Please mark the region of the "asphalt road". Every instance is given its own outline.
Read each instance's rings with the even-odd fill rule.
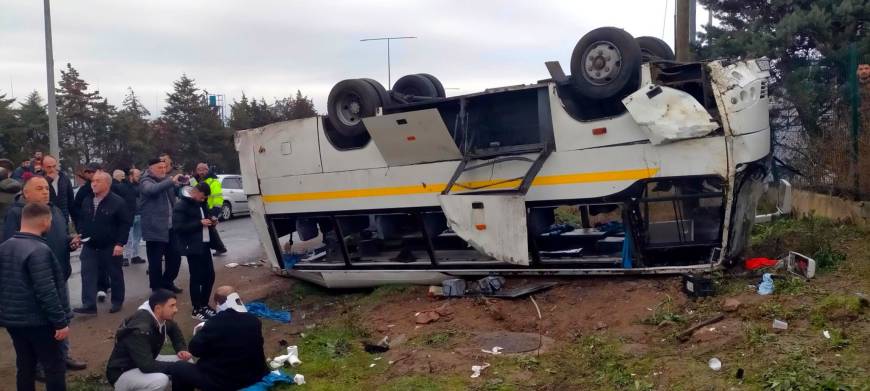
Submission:
[[[228,250],[226,255],[213,257],[216,270],[231,262],[241,263],[254,261],[263,258],[263,251],[251,220],[248,216],[240,216],[228,221],[221,222],[218,226],[219,233]],[[151,293],[148,284],[147,263],[143,264],[133,264],[123,268],[124,272],[126,294],[125,307],[135,303],[137,305]],[[72,274],[69,280],[71,306],[76,307],[81,306],[81,281],[79,251],[72,253],[71,261],[72,267]],[[182,266],[176,284],[187,291],[188,272],[185,258],[182,258]],[[140,246],[139,256],[146,260],[144,240]],[[109,306],[108,302],[100,305]]]

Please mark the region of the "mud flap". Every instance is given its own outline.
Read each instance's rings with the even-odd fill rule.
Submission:
[[[525,199],[523,195],[460,195],[442,195],[438,197],[449,226],[454,232],[477,250],[500,261],[518,265],[529,266],[529,256]]]
[[[623,99],[623,103],[632,117],[649,137],[652,144],[657,145],[684,139],[703,137],[707,135],[719,127],[719,126],[701,104],[693,97],[687,93],[673,88],[651,84],[647,84],[636,92]]]

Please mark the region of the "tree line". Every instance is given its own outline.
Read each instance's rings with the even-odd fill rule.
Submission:
[[[230,118],[224,125],[217,108],[209,106],[207,91],[200,89],[192,78],[183,75],[173,83],[173,91],[167,94],[165,106],[157,118],[149,119],[151,115],[133,89],[129,88],[119,107],[113,105],[97,91],[90,90],[90,86],[70,63],[62,70],[56,91],[59,142],[61,150],[60,158],[62,166],[74,170],[94,161],[108,168],[140,167],[150,158],[164,152],[169,153],[175,161],[191,170],[195,162],[204,161],[214,165],[218,172],[238,172],[239,165],[233,139],[234,131],[263,126],[270,123],[318,115],[311,99],[297,91],[295,96],[275,99],[273,103],[267,103],[264,98],[250,99],[244,95],[229,106]],[[8,158],[17,164],[31,157],[34,151],[49,151],[48,118],[45,102],[38,92],[34,91],[21,101],[0,94],[0,158]]]

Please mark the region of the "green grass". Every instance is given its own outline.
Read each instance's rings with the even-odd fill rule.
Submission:
[[[810,319],[813,325],[817,327],[823,327],[833,322],[838,322],[851,321],[861,317],[867,305],[867,301],[855,295],[831,294],[821,299],[813,308],[810,315]]]
[[[95,374],[93,375],[68,377],[67,384],[67,390],[72,391],[102,391],[111,390],[112,388],[101,374]]]
[[[678,313],[678,308],[674,303],[672,298],[669,295],[654,308],[653,314],[641,320],[641,323],[656,326],[663,326],[669,324],[677,324],[685,322],[685,318]]]

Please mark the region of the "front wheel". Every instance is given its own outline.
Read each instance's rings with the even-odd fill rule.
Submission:
[[[602,27],[591,31],[582,37],[575,47],[571,59],[571,66],[572,80],[578,93],[590,99],[621,99],[632,92],[636,91],[640,84],[641,59],[642,55],[639,45],[631,35],[622,29],[611,27]]]
[[[221,209],[220,220],[222,221],[226,221],[232,218],[232,207],[230,203],[226,202],[222,205]]]

